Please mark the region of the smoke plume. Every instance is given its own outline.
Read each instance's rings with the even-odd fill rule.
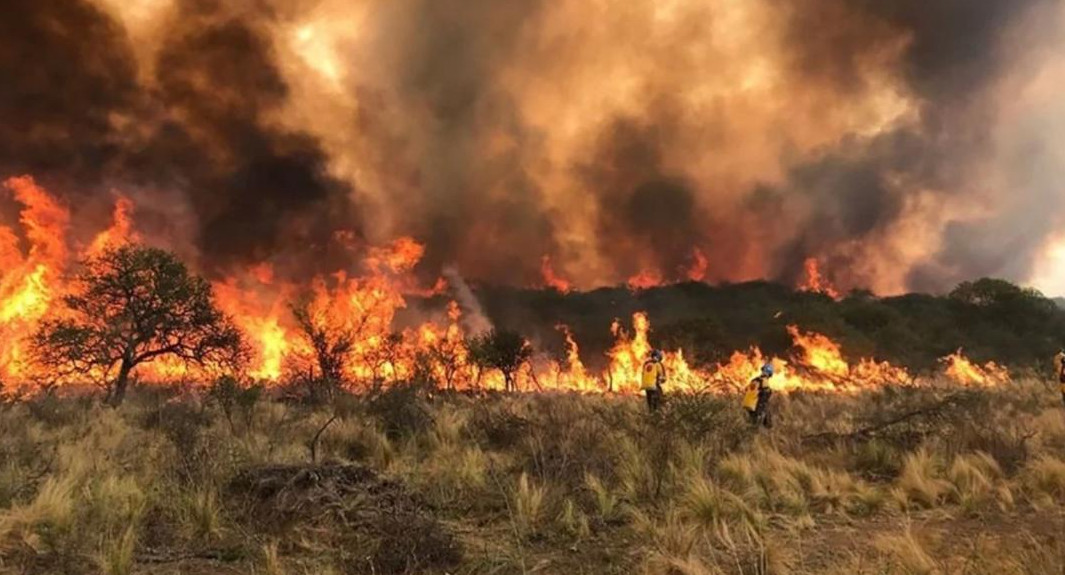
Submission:
[[[840,288],[870,288],[881,293],[943,289],[978,275],[998,275],[1021,281],[1047,276],[1042,257],[1062,236],[1065,64],[1065,3],[1061,0],[741,0],[558,0],[239,0],[11,0],[0,5],[0,178],[28,173],[63,196],[74,210],[98,215],[116,191],[136,198],[138,222],[190,222],[164,230],[174,242],[192,245],[203,268],[217,273],[267,261],[292,274],[341,269],[349,252],[330,247],[339,233],[369,246],[409,235],[427,246],[419,271],[431,282],[452,261],[463,278],[500,284],[539,285],[544,255],[557,274],[581,288],[620,283],[640,273],[671,281],[690,277],[696,254],[707,261],[706,280],[737,281],[761,278],[795,281],[811,256]]]

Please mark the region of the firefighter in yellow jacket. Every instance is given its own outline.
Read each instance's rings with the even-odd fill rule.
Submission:
[[[774,374],[774,369],[771,363],[765,363],[762,368],[760,375],[754,378],[749,384],[743,399],[743,407],[747,412],[752,426],[756,428],[760,425],[770,429],[772,425],[769,404],[772,393],[769,383]]]
[[[657,411],[661,404],[663,393],[662,387],[666,380],[667,375],[665,367],[663,363],[663,356],[662,352],[658,350],[652,351],[648,360],[643,364],[641,380],[642,387],[646,395],[648,407],[651,412]]]
[[[1059,389],[1062,395],[1063,402],[1065,402],[1065,348],[1056,354],[1054,358],[1054,364],[1055,374],[1059,383]]]

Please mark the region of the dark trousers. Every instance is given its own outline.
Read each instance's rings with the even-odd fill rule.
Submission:
[[[662,397],[663,394],[661,388],[654,388],[650,389],[646,389],[645,391],[648,407],[651,412],[657,411],[661,405]]]
[[[755,427],[762,426],[766,428],[772,428],[772,423],[767,401],[759,401],[754,411],[748,411],[750,424]]]

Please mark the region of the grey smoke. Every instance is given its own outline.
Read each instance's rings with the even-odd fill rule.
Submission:
[[[453,266],[446,266],[443,270],[443,275],[447,280],[451,290],[464,312],[461,321],[466,333],[471,336],[481,335],[492,330],[492,324],[477,298],[458,270]]]

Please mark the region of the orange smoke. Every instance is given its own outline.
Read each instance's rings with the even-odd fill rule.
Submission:
[[[125,197],[119,197],[114,207],[113,214],[113,223],[111,227],[97,234],[87,250],[87,255],[98,255],[110,248],[133,242],[138,242],[140,238],[133,230],[133,218],[134,207],[132,201]]]

